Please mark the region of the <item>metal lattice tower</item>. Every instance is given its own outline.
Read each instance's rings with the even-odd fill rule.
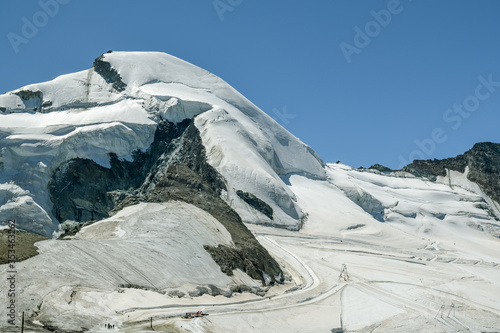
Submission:
[[[451,316],[455,316],[456,310],[455,304],[453,303],[452,302],[449,308],[449,311],[447,315],[448,319]],[[435,317],[435,320],[439,315],[442,319],[445,314],[446,306],[447,305],[443,304],[438,311]]]
[[[341,271],[339,276],[339,280],[344,279],[342,280],[347,281],[349,280],[349,276],[347,272],[347,268],[346,264],[342,264],[342,266]]]
[[[447,317],[450,317],[450,315],[455,316],[455,306],[453,302],[450,306],[450,309],[448,313]]]
[[[445,304],[443,304],[438,311],[435,317],[435,320],[440,314],[441,319],[442,318],[445,310]]]

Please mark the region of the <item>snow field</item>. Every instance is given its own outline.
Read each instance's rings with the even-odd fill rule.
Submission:
[[[328,181],[314,180],[296,174],[289,178],[290,187],[308,218],[300,233],[264,227],[250,226],[260,241],[290,273],[297,286],[284,293],[277,293],[269,299],[242,304],[237,308],[221,304],[210,309],[210,322],[200,319],[196,326],[185,331],[201,332],[220,331],[231,332],[253,332],[263,330],[271,332],[328,332],[332,329],[342,329],[347,332],[473,332],[494,331],[500,324],[500,250],[500,241],[486,233],[471,229],[466,222],[490,215],[474,206],[483,196],[475,187],[466,182],[451,187],[446,183],[433,183],[409,176],[405,178],[360,171],[342,165],[328,167]],[[393,204],[399,201],[404,210],[415,212],[416,217],[399,214],[397,222],[382,223],[345,195],[353,190],[369,193],[368,200],[380,202],[386,216],[397,210]],[[339,280],[340,268],[344,263],[348,266],[349,281]],[[158,319],[157,323],[174,323],[180,328],[180,319]]]

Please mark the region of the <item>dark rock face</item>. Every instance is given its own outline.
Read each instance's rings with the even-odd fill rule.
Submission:
[[[53,105],[52,101],[48,100],[46,100],[41,104],[41,108],[43,108],[41,109],[48,108]]]
[[[224,225],[231,235],[235,244],[235,248],[219,245],[218,247],[204,246],[224,273],[231,275],[233,270],[239,268],[255,279],[261,280],[265,284],[264,272],[271,277],[271,283],[277,282],[274,276],[283,276],[279,265],[261,245],[243,223],[239,215],[220,198],[218,191],[214,191],[211,185],[185,164],[175,164],[170,166],[155,188],[154,192],[146,197],[146,201],[153,202],[162,202],[170,200],[177,200],[187,202],[208,212]]]
[[[42,106],[44,102],[43,99],[43,94],[41,91],[23,90],[19,90],[21,91],[14,92],[14,94],[20,97],[23,101],[26,110],[41,111],[42,111]]]
[[[384,173],[387,172],[392,172],[393,170],[385,166],[379,164],[375,164],[369,167],[370,170],[377,170]]]
[[[215,247],[205,246],[205,248],[211,255],[214,260],[221,267],[221,271],[230,276],[234,275],[232,271],[238,268],[245,272],[254,279],[260,279],[265,286],[265,281],[262,272],[266,272],[268,275],[271,271],[278,276],[281,272],[279,268],[272,265],[270,261],[266,260],[269,256],[266,250],[262,247],[251,247],[233,248],[222,245]],[[277,282],[282,283],[283,279],[281,277],[280,281],[276,281],[274,274],[271,279],[271,285]]]
[[[82,159],[77,159],[71,161],[57,169],[49,185],[49,189],[52,200],[54,203],[53,214],[59,221],[72,220],[79,222],[94,220],[98,220],[109,216],[108,213],[114,206],[111,198],[107,193],[116,188],[114,180],[113,170],[105,168],[90,160]],[[63,183],[69,185],[64,187]]]
[[[0,106],[0,112],[14,112],[19,111],[24,103],[24,111],[30,111],[41,112],[46,111],[47,108],[52,105],[52,102],[48,100],[43,101],[43,93],[38,90],[29,90],[21,90],[11,93],[18,96],[22,100],[22,104],[20,103],[17,104],[17,108],[12,109],[4,106]]]
[[[468,179],[478,184],[488,196],[500,204],[500,144],[486,142],[474,144],[474,147],[462,155],[452,158],[440,160],[417,160],[402,169],[413,174],[435,180],[437,176],[446,176],[446,169],[464,172],[467,166],[469,167]]]
[[[159,124],[154,141],[148,151],[134,153],[133,162],[121,161],[114,155],[109,156],[111,168],[105,168],[90,160],[76,159],[64,164],[56,170],[49,185],[49,191],[54,205],[53,214],[59,221],[72,220],[82,222],[101,219],[111,215],[127,206],[142,202],[164,202],[172,200],[184,201],[206,211],[223,224],[232,236],[235,247],[220,246],[206,248],[225,274],[232,275],[233,270],[239,268],[249,274],[252,278],[260,280],[265,283],[265,274],[271,277],[271,283],[280,282],[282,273],[278,264],[260,244],[242,222],[240,216],[220,198],[221,191],[227,189],[224,178],[211,166],[206,161],[206,153],[198,130],[194,125],[193,119],[176,124],[165,121]]]
[[[21,99],[26,100],[35,99],[33,98],[41,99],[42,97],[42,93],[43,92],[39,91],[21,90],[19,91],[14,93],[14,94],[19,96]]]
[[[258,211],[265,215],[272,220],[273,220],[273,209],[266,203],[254,195],[250,193],[241,191],[242,190],[239,190],[236,192],[239,197],[252,207]]]
[[[108,83],[112,84],[113,88],[118,92],[125,90],[126,85],[117,71],[112,67],[110,63],[104,60],[104,55],[99,56],[101,57],[96,58],[93,64],[93,69],[94,67],[95,72],[102,76],[106,81]]]
[[[115,154],[110,154],[110,169],[102,167],[93,161],[85,159],[75,159],[64,164],[55,171],[49,184],[49,192],[54,206],[52,212],[59,221],[71,220],[82,222],[106,218],[117,204],[128,196],[135,195],[145,183],[150,185],[154,181],[150,175],[158,172],[160,161],[166,159],[179,145],[179,137],[184,133],[191,121],[187,120],[178,124],[167,122],[161,123],[155,133],[155,139],[148,151],[144,153],[139,151],[134,153],[132,162],[119,160]]]
[[[160,124],[155,135],[155,139],[151,149],[154,152],[148,161],[153,165],[149,168],[147,176],[142,185],[140,191],[142,195],[152,192],[159,181],[163,178],[165,173],[170,166],[177,163],[183,164],[196,173],[207,185],[213,191],[220,195],[220,190],[226,190],[225,180],[215,169],[206,162],[206,155],[199,131],[194,125],[193,120],[184,120],[183,122],[176,124],[165,121]]]

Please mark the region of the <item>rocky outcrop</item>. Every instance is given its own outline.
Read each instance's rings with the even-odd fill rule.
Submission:
[[[24,100],[37,99],[41,99],[42,97],[42,92],[40,91],[22,90],[18,91],[13,93],[18,96],[22,99]]]
[[[136,151],[131,162],[118,159],[115,154],[110,154],[110,168],[103,167],[91,160],[78,158],[70,161],[57,168],[48,186],[51,199],[54,205],[52,212],[59,222],[70,220],[82,222],[107,218],[115,206],[128,197],[138,195],[140,192],[144,194],[153,189],[159,173],[166,170],[168,162],[174,162],[176,158],[174,152],[179,150],[180,137],[192,121],[187,120],[178,124],[167,122],[160,123],[156,132],[154,142],[146,152]]]
[[[234,246],[204,247],[225,274],[232,275],[234,269],[240,269],[253,278],[262,281],[264,285],[281,282],[283,274],[278,264],[260,244],[243,223],[240,217],[220,196],[222,190],[227,190],[224,178],[211,166],[206,161],[206,154],[199,131],[194,125],[194,121],[190,119],[177,124],[166,121],[160,123],[156,132],[154,142],[146,152],[136,151],[131,162],[118,159],[115,155],[111,155],[110,168],[105,168],[90,160],[84,159],[75,159],[63,165],[56,170],[49,185],[50,196],[54,204],[53,214],[61,222],[68,220],[82,222],[101,219],[111,215],[127,206],[142,202],[164,202],[172,200],[187,202],[206,211],[223,224],[233,238]]]
[[[266,216],[270,219],[273,220],[273,209],[265,202],[254,195],[250,193],[239,190],[236,193],[240,198],[252,207]]]
[[[224,225],[231,235],[235,246],[231,247],[220,245],[216,247],[204,246],[224,273],[232,275],[234,270],[239,268],[253,278],[261,280],[263,284],[269,283],[282,282],[282,272],[278,264],[260,244],[243,223],[239,215],[222,200],[216,190],[186,164],[175,164],[170,166],[156,186],[154,192],[144,198],[147,202],[162,202],[172,200],[180,200],[194,205],[208,212]],[[270,276],[270,282],[266,281],[265,275]]]
[[[393,170],[387,167],[380,164],[375,164],[371,166],[370,165],[369,170],[375,170],[379,171],[383,173],[390,172],[394,171]]]
[[[24,110],[27,111],[27,110],[34,111],[42,111],[43,106],[44,108],[43,94],[41,91],[37,90],[19,90],[19,91],[12,93],[17,96],[21,99],[24,106]]]
[[[112,84],[113,88],[118,92],[121,92],[125,90],[126,86],[121,77],[119,73],[112,67],[110,63],[104,60],[104,55],[99,56],[101,57],[96,58],[93,64],[93,67],[96,73],[97,73],[103,77],[107,83]]]
[[[45,112],[49,109],[53,102],[49,100],[44,100],[44,95],[42,91],[36,89],[32,90],[28,89],[22,89],[17,91],[16,91],[5,94],[6,96],[13,95],[18,96],[14,100],[16,101],[14,105],[8,106],[0,106],[0,112],[5,113],[13,113],[30,111],[41,112]]]
[[[109,216],[108,213],[114,206],[109,193],[118,186],[116,174],[113,169],[105,168],[90,160],[78,158],[70,161],[57,169],[53,176],[49,186],[50,195],[54,205],[52,213],[61,222],[68,220],[80,222],[94,220],[98,220]]]
[[[467,177],[470,181],[477,183],[487,195],[498,203],[500,203],[500,144],[488,142],[474,144],[474,147],[462,155],[456,157],[440,160],[417,160],[402,169],[417,176],[429,178],[431,180],[435,180],[437,176],[446,176],[446,169],[458,171],[464,173],[467,166],[469,170]]]

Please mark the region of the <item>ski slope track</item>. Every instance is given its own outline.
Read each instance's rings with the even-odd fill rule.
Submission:
[[[113,324],[116,332],[442,332],[500,332],[500,205],[468,178],[469,170],[448,170],[432,180],[405,172],[356,169],[341,163],[327,164],[313,151],[217,76],[172,56],[154,52],[109,52],[96,59],[92,68],[0,95],[0,228],[14,218],[18,228],[54,238],[35,243],[39,254],[16,264],[16,326],[7,323],[8,287],[8,264],[0,265],[0,332],[19,331],[22,311],[26,314],[25,332],[110,332],[104,324]],[[77,221],[63,220],[55,212],[50,190],[55,174],[79,169],[70,167],[75,159],[85,160],[112,175],[118,167],[150,153],[163,123],[178,131],[190,119],[201,137],[203,150],[192,150],[206,155],[206,161],[220,176],[220,192],[212,192],[185,169],[163,168],[161,163],[177,163],[189,138],[180,134],[165,139],[172,151],[151,162],[158,178],[178,171],[175,185],[184,181],[198,191],[209,193],[242,218],[247,233],[262,245],[280,266],[283,276],[263,276],[262,281],[251,278],[251,274],[239,268],[226,275],[207,248],[240,246],[233,227],[202,208],[197,200],[188,203],[181,194],[166,202],[139,200],[141,191],[154,191],[159,182],[152,181],[134,189],[114,191],[115,199],[129,194],[129,200],[117,206],[108,217],[92,221],[73,235],[58,239],[63,226],[76,227]],[[201,311],[210,316],[182,320],[182,314]],[[341,275],[342,264],[346,264],[348,277]],[[181,169],[192,178],[179,179]],[[86,209],[87,202],[77,199],[81,209]],[[162,191],[170,190],[165,180]],[[271,280],[283,282],[270,285]]]

